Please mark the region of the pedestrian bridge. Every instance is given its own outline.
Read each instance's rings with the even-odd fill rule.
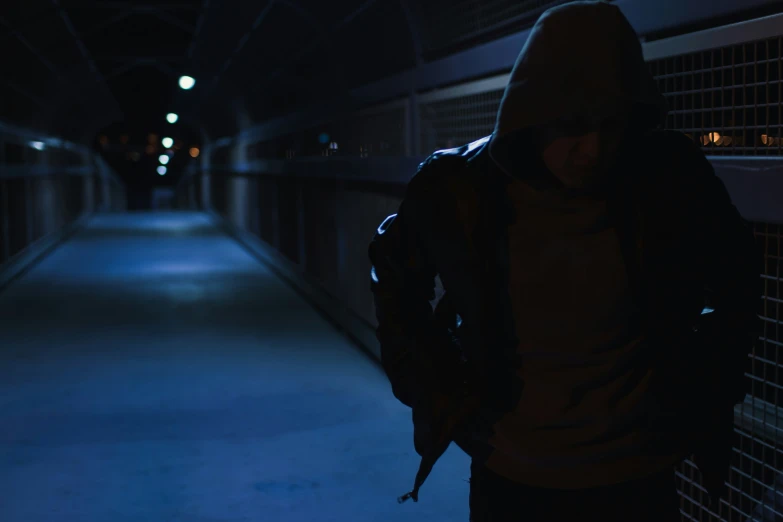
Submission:
[[[455,0],[447,11],[437,0],[319,2],[276,0],[227,8],[228,3],[203,0],[156,2],[30,0],[0,11],[5,75],[0,80],[0,522],[277,521],[467,521],[469,459],[453,446],[436,466],[416,503],[397,504],[396,498],[410,489],[419,462],[413,448],[410,411],[395,399],[379,366],[367,247],[377,226],[398,208],[417,165],[432,151],[465,144],[491,134],[511,69],[538,15],[563,1]],[[783,521],[783,372],[783,15],[778,0],[711,1],[613,0],[640,36],[645,61],[671,108],[666,125],[699,143],[766,255],[758,310],[766,326],[749,351],[751,394],[735,410],[735,463],[721,506],[711,510],[696,467],[687,461],[676,471],[683,521]]]

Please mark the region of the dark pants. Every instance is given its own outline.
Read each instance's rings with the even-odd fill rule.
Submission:
[[[579,490],[559,490],[531,487],[515,483],[490,471],[475,461],[471,466],[470,495],[470,522],[676,522],[680,522],[679,500],[674,481],[674,469],[640,480],[615,485]]]

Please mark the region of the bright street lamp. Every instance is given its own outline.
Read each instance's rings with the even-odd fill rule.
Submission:
[[[179,80],[179,86],[184,90],[190,90],[195,84],[195,79],[189,76],[181,76]]]

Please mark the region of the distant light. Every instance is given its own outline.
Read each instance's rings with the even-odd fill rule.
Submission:
[[[129,140],[129,136],[127,135],[122,135],[120,138],[121,143],[123,144],[127,144]]]
[[[163,165],[164,165],[168,164],[169,160],[170,159],[168,155],[164,154],[159,156],[159,162]]]
[[[35,149],[41,151],[45,149],[45,145],[43,142],[37,141],[32,141],[31,143],[30,141],[30,146]]]
[[[101,135],[99,138],[99,143],[104,146],[108,144],[108,137],[104,135]]]
[[[338,150],[338,144],[335,142],[331,142],[329,148],[333,150]]]
[[[163,143],[164,148],[171,148],[174,142],[172,138],[168,137],[164,137],[162,140],[162,145]]]
[[[326,144],[330,142],[330,138],[329,134],[325,133],[321,133],[318,138],[319,143],[324,144]]]
[[[176,123],[178,119],[178,115],[175,113],[168,113],[166,117],[167,121],[172,124]]]
[[[181,76],[179,80],[179,85],[182,89],[187,90],[191,89],[195,84],[195,79],[189,76]]]
[[[154,145],[147,145],[145,149],[146,154],[150,155],[154,154],[154,153],[156,149]]]
[[[198,157],[200,152],[200,150],[196,147],[191,147],[189,151],[191,157],[194,158]]]
[[[136,162],[139,161],[140,157],[140,154],[137,152],[135,151],[131,153],[131,157],[132,161]]]
[[[167,171],[167,167],[163,166],[158,166],[157,168],[157,172],[160,176],[164,176],[165,175]]]
[[[150,144],[154,144],[157,142],[158,136],[157,134],[149,134],[148,137],[148,143]]]

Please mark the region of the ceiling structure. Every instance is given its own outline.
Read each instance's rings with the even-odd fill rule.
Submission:
[[[234,135],[245,128],[321,101],[328,103],[350,89],[382,79],[451,53],[528,27],[544,10],[567,0],[39,0],[7,0],[0,4],[0,66],[0,123],[8,123],[81,142],[90,142],[99,132],[145,136],[166,131],[165,114],[172,111],[180,114],[179,130],[201,140]],[[189,92],[178,89],[177,80],[183,73],[194,77],[198,83]],[[778,0],[747,0],[771,10],[780,8]],[[721,0],[724,12],[736,0]]]
[[[214,138],[230,135],[251,124],[333,96],[354,87],[416,65],[416,52],[405,0],[267,0],[263,1],[169,0],[139,2],[103,0],[11,0],[0,7],[0,37],[4,75],[0,79],[0,121],[83,142],[90,141],[106,129],[139,136],[164,132],[166,112],[178,112],[181,126]],[[190,91],[180,90],[176,82],[183,73],[196,78],[196,86]]]

